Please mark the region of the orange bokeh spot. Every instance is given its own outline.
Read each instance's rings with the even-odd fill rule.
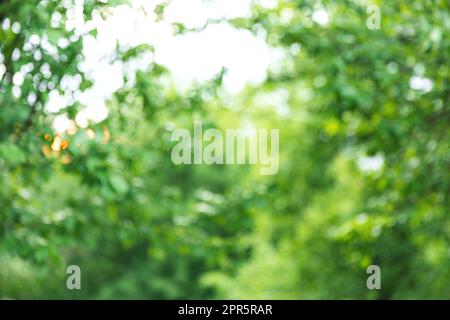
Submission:
[[[70,144],[71,143],[67,140],[63,140],[61,143],[61,146],[60,146],[62,150],[63,150],[67,149]]]

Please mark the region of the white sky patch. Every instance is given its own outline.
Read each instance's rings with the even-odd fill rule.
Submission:
[[[68,28],[74,28],[76,35],[97,27],[97,37],[89,35],[83,37],[84,44],[83,53],[85,60],[81,65],[81,69],[94,83],[93,87],[76,97],[86,106],[76,122],[85,125],[87,121],[100,121],[107,117],[107,110],[104,103],[115,91],[124,85],[122,78],[124,73],[129,74],[138,69],[146,69],[153,60],[165,66],[170,70],[176,84],[182,91],[194,82],[200,82],[211,79],[224,67],[228,70],[224,78],[224,88],[232,93],[237,93],[248,83],[258,84],[264,81],[267,70],[278,54],[261,39],[256,37],[246,30],[239,30],[226,23],[211,24],[203,31],[175,36],[171,24],[175,22],[181,22],[189,28],[203,27],[208,20],[226,19],[249,16],[251,0],[172,0],[166,8],[163,21],[156,21],[156,16],[153,10],[162,0],[153,1],[137,0],[128,5],[121,5],[112,9],[112,14],[105,20],[98,15],[94,16],[92,21],[85,22],[77,9],[73,10],[70,14],[73,21],[68,23]],[[148,56],[135,64],[110,63],[118,43],[121,48],[130,48],[144,43],[152,45],[155,49],[155,56]],[[50,97],[46,110],[50,112],[56,112],[70,104],[70,98],[55,95]],[[277,1],[264,1],[265,6],[274,6]]]
[[[278,1],[276,0],[260,0],[256,2],[259,2],[264,8],[268,9],[272,9],[276,7],[278,3]]]
[[[57,90],[52,90],[49,94],[47,103],[45,109],[46,112],[55,113],[67,106],[68,102],[68,99],[60,94]]]
[[[57,115],[54,120],[53,125],[54,129],[59,133],[63,133],[71,124],[71,120],[66,115],[62,114],[64,115]]]
[[[311,18],[316,22],[321,25],[327,25],[329,21],[329,17],[327,12],[325,9],[321,8],[322,9],[315,10],[312,15]]]
[[[433,82],[429,79],[422,76],[417,76],[417,75],[410,78],[409,84],[412,89],[421,91],[426,92],[432,91],[431,90],[433,86]]]
[[[227,90],[235,93],[242,89],[246,83],[261,83],[265,78],[266,71],[270,63],[270,50],[264,41],[253,36],[249,31],[237,29],[227,24],[222,23],[208,26],[205,30],[199,33],[191,33],[179,36],[170,41],[158,45],[156,49],[156,62],[167,66],[173,73],[177,84],[182,88],[187,87],[193,81],[204,81],[210,79],[220,71],[224,66],[228,71],[224,79],[224,85]]]
[[[188,0],[172,0],[165,11],[165,20],[168,22],[179,22],[184,24],[188,28],[195,28],[203,26],[209,19],[221,19],[225,18],[230,19],[240,17],[248,17],[250,14],[250,10],[251,0]]]
[[[384,163],[384,158],[381,156],[377,155],[375,156],[370,156],[372,157],[365,156],[359,157],[358,160],[358,166],[361,170],[366,171],[375,171],[380,170]]]

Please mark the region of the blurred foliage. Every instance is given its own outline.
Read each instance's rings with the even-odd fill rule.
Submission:
[[[14,1],[0,2],[0,298],[127,298],[144,299],[199,298],[375,299],[450,298],[449,201],[450,189],[449,80],[450,25],[449,6],[447,1],[398,1],[392,2],[283,0],[270,9],[255,2],[251,16],[230,21],[236,28],[248,29],[284,53],[280,64],[270,69],[264,84],[251,86],[231,99],[221,87],[225,69],[216,78],[181,92],[169,84],[170,74],[163,66],[152,64],[148,70],[136,72],[133,85],[123,87],[108,101],[109,117],[100,123],[90,123],[88,129],[77,127],[60,135],[51,126],[56,114],[44,111],[51,90],[74,96],[73,103],[60,111],[73,120],[82,108],[75,95],[93,85],[78,66],[82,60],[83,36],[64,21],[74,7],[74,1]],[[252,123],[259,128],[280,128],[280,172],[275,176],[261,176],[255,166],[175,166],[170,160],[170,131],[177,127],[192,128],[194,119],[201,119],[205,126],[224,129]],[[82,291],[67,291],[65,269],[68,264],[80,265],[82,272]],[[366,268],[375,263],[382,269],[382,290],[371,291],[366,288]],[[95,12],[107,16],[109,8],[121,2],[84,1],[84,15],[87,20]],[[368,4],[381,5],[382,29],[368,30],[366,24]],[[115,59],[125,62],[154,49],[148,45],[118,51]],[[432,79],[431,91],[413,89],[409,83],[414,76]],[[324,8],[330,17],[326,25],[310,19],[314,12]],[[77,78],[78,88],[66,87],[67,77]],[[158,18],[164,15],[164,5],[157,7]],[[379,164],[364,169],[364,161]],[[95,37],[96,29],[85,31]]]

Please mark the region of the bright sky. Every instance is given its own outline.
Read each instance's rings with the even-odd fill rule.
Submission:
[[[164,20],[157,22],[153,11],[156,5],[163,1],[133,0],[131,5],[122,5],[113,9],[112,14],[105,20],[95,15],[92,21],[84,23],[80,6],[70,13],[71,20],[66,24],[66,28],[74,28],[77,34],[95,26],[98,31],[96,38],[90,35],[84,37],[84,51],[85,61],[81,67],[94,82],[94,86],[86,92],[78,95],[77,98],[86,108],[80,112],[76,119],[78,125],[85,127],[88,120],[101,121],[107,116],[105,101],[112,93],[123,85],[122,77],[124,73],[133,73],[138,68],[144,69],[153,61],[164,65],[170,69],[176,84],[182,91],[194,81],[202,81],[210,79],[220,71],[223,66],[229,70],[224,79],[224,86],[228,91],[235,93],[242,89],[247,82],[259,83],[264,80],[267,68],[279,57],[274,49],[269,48],[264,40],[256,37],[246,30],[239,30],[225,23],[211,24],[204,31],[174,36],[171,23],[180,22],[191,28],[204,26],[208,19],[247,17],[250,13],[251,0],[172,0],[165,11]],[[138,61],[124,66],[121,62],[111,63],[110,57],[115,50],[117,41],[123,47],[130,47],[145,43],[153,45],[155,49],[155,56],[149,54]],[[56,111],[67,105],[68,98],[53,92],[46,110]],[[62,132],[69,126],[69,120],[64,116],[58,116],[55,122],[55,130]],[[67,78],[68,85],[75,85],[79,79]],[[263,0],[263,4],[269,6],[275,5],[273,0]]]
[[[172,73],[174,81],[181,91],[194,81],[204,81],[210,79],[225,66],[228,71],[224,79],[224,88],[232,93],[236,93],[243,88],[246,83],[259,83],[263,81],[270,65],[276,65],[282,58],[280,51],[269,47],[264,40],[253,35],[249,31],[236,29],[226,23],[211,24],[203,31],[174,36],[171,23],[179,22],[190,28],[202,27],[210,19],[248,17],[252,1],[256,1],[268,8],[275,6],[278,0],[171,0],[165,11],[163,21],[157,21],[154,11],[156,5],[166,0],[132,0],[129,5],[122,5],[112,9],[112,14],[105,20],[97,14],[91,21],[83,21],[82,6],[83,0],[76,0],[76,8],[68,10],[66,28],[80,34],[93,28],[98,28],[97,36],[83,36],[85,61],[82,65],[82,70],[94,81],[94,86],[85,92],[76,94],[74,98],[87,108],[80,111],[76,118],[77,125],[86,127],[89,120],[97,122],[106,118],[108,113],[105,102],[115,91],[124,85],[122,78],[123,74],[132,75],[138,69],[145,69],[153,61],[166,66]],[[152,45],[155,49],[155,56],[149,54],[136,61],[124,65],[120,62],[111,63],[111,57],[115,51],[117,43],[126,49],[144,43]],[[424,77],[424,67],[419,64],[415,73],[411,78],[410,85],[411,89],[426,92],[431,90],[433,85],[432,81]],[[72,98],[53,91],[46,107],[48,111],[55,112],[67,106]],[[326,10],[320,7],[313,12],[311,19],[325,27],[330,19]],[[65,115],[56,117],[54,124],[57,131],[61,132],[72,125]],[[65,77],[63,86],[78,88],[80,77]],[[16,82],[20,84],[21,78],[17,77]],[[57,22],[58,16],[51,18]],[[396,66],[387,66],[391,69]]]

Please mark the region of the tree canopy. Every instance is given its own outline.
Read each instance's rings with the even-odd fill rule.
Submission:
[[[220,21],[238,29],[247,30],[281,52],[283,58],[268,70],[263,83],[247,85],[241,92],[232,94],[223,89],[224,69],[213,78],[180,91],[171,81],[170,70],[153,60],[148,66],[123,74],[123,84],[107,101],[108,117],[82,125],[76,119],[86,106],[78,97],[94,85],[83,66],[87,35],[96,38],[97,30],[88,23],[95,17],[106,18],[115,6],[128,4],[124,1],[96,1],[12,0],[0,4],[0,298],[101,298],[168,299],[183,298],[310,299],[397,299],[426,298],[449,299],[450,261],[450,131],[449,87],[450,13],[448,1],[343,1],[279,0],[269,7],[255,0],[249,16]],[[176,127],[192,129],[194,120],[202,120],[205,127],[223,130],[252,124],[256,128],[280,128],[280,165],[277,175],[261,176],[257,165],[175,165],[171,160],[171,133]],[[142,56],[158,50],[146,43],[126,48],[118,44],[110,63],[139,64]],[[74,263],[82,269],[83,290],[66,290],[66,267]],[[382,272],[382,290],[367,290],[367,266],[379,265]],[[378,5],[382,16],[380,29],[367,28],[368,5]],[[65,96],[69,104],[55,112],[47,107],[52,94]],[[55,119],[63,115],[70,125],[62,133],[54,129]],[[174,33],[203,32],[174,22]],[[165,2],[155,7],[156,16],[164,20]],[[79,13],[85,27],[77,28],[72,21]],[[317,12],[325,12],[327,20],[317,19]]]

